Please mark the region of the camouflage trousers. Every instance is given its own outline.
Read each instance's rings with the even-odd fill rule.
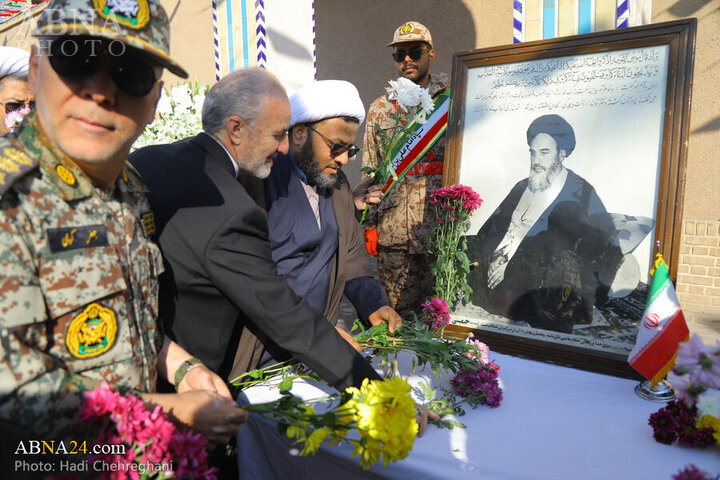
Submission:
[[[387,249],[380,247],[378,258],[378,274],[380,283],[386,294],[389,303],[402,317],[406,317],[411,311],[420,312],[420,304],[433,295],[434,278],[429,271],[435,259],[429,254],[411,254],[407,250]]]

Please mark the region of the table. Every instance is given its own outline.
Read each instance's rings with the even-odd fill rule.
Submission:
[[[379,464],[364,472],[355,458],[351,458],[352,446],[323,447],[314,457],[297,457],[297,447],[277,432],[275,425],[252,415],[238,436],[238,460],[241,479],[261,479],[284,478],[320,479],[391,478],[397,479],[584,480],[667,480],[690,463],[714,475],[720,474],[720,449],[717,445],[706,450],[664,445],[654,441],[647,417],[665,404],[640,399],[634,392],[635,381],[494,353],[490,356],[501,366],[500,377],[504,392],[503,403],[497,408],[480,407],[457,419],[468,428],[448,430],[429,426],[425,436],[416,439],[414,449],[406,459],[384,468]],[[242,393],[239,402],[261,403],[278,398],[277,388],[263,385],[253,387]],[[316,398],[333,390],[326,386],[296,381],[291,392],[306,399]],[[418,372],[407,378],[414,386],[423,378],[435,385],[447,382],[447,378],[437,379],[432,373]],[[400,356],[400,372],[409,373],[409,359]]]

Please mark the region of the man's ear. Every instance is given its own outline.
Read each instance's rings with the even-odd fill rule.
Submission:
[[[432,49],[431,48],[428,52],[428,55],[430,64],[432,64],[434,62],[435,56],[435,51]]]
[[[249,141],[251,127],[241,116],[233,115],[227,118],[225,130],[229,141],[237,148],[238,148],[243,152]]]
[[[293,126],[290,133],[290,147],[295,149],[302,147],[306,141],[309,131],[309,130],[305,124],[298,124]]]
[[[562,162],[563,162],[566,157],[566,153],[565,149],[560,149],[558,153],[558,157],[561,163]]]

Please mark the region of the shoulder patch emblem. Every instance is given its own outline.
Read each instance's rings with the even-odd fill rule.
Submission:
[[[115,341],[117,332],[117,319],[114,311],[98,303],[91,303],[79,314],[71,320],[66,335],[66,345],[70,354],[79,359],[96,357],[104,353],[111,348]]]
[[[150,22],[150,8],[147,0],[93,0],[93,5],[100,16],[108,21],[115,22],[126,27],[136,29],[142,29]]]
[[[57,253],[76,249],[97,247],[109,245],[107,235],[106,225],[98,224],[100,225],[94,225],[74,227],[68,227],[46,230],[49,246],[52,253]]]
[[[38,162],[29,157],[23,152],[11,147],[0,151],[0,197],[8,191],[15,181],[34,169],[38,166]]]

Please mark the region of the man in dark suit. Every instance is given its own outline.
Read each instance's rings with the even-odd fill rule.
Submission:
[[[237,178],[239,173],[247,181],[268,176],[275,156],[288,150],[287,130],[290,120],[290,106],[283,87],[261,69],[247,69],[230,74],[214,85],[207,95],[203,107],[203,134],[168,145],[147,147],[134,153],[130,158],[149,188],[149,198],[158,223],[158,238],[167,269],[161,278],[160,315],[168,335],[224,378],[231,379],[256,367],[265,344],[271,341],[303,362],[336,388],[359,385],[364,378],[380,378],[367,362],[345,342],[324,317],[290,289],[285,278],[278,275],[271,256],[266,215]]]
[[[538,116],[527,129],[527,141],[530,148],[530,176],[516,184],[497,209],[479,230],[476,238],[469,237],[468,257],[479,264],[467,278],[473,290],[471,301],[492,313],[527,322],[532,327],[571,333],[575,324],[592,322],[592,306],[603,303],[622,255],[616,240],[617,234],[603,203],[592,186],[562,163],[575,149],[575,134],[569,123],[557,114]]]
[[[318,310],[324,311],[327,319],[336,325],[343,293],[350,300],[362,321],[368,326],[387,322],[390,331],[401,325],[401,318],[387,303],[379,283],[372,275],[362,230],[355,217],[355,208],[348,181],[341,169],[359,150],[353,143],[366,113],[356,87],[349,82],[340,80],[322,80],[303,86],[290,99],[292,110],[289,153],[276,157],[270,176],[266,180],[266,200],[272,255],[277,264],[279,274],[286,276],[292,289]]]

